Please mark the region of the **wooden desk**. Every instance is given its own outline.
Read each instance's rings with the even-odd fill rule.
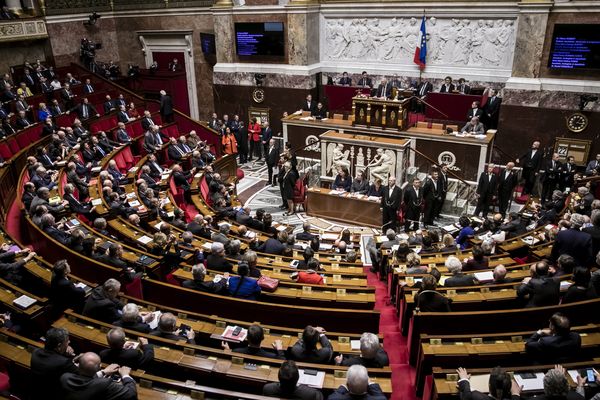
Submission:
[[[343,222],[351,221],[356,224],[380,228],[381,224],[381,218],[380,203],[355,197],[348,193],[341,195],[329,194],[330,189],[318,188],[310,188],[307,192],[307,214],[311,216],[316,216]]]

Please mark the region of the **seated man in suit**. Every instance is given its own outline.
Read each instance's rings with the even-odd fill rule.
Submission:
[[[140,312],[139,307],[134,303],[129,302],[122,308],[122,315],[120,319],[113,322],[113,325],[126,329],[137,331],[143,333],[150,333],[151,329],[149,325],[154,319],[154,314],[151,312]]]
[[[368,75],[366,71],[363,71],[359,80],[357,84],[358,87],[360,87],[367,88],[365,87],[373,88],[373,85],[372,80]]]
[[[310,234],[311,226],[310,222],[304,222],[303,225],[303,231],[297,234],[296,235],[296,239],[298,240],[309,241],[311,240],[316,236],[311,233]]]
[[[31,182],[35,185],[37,189],[44,187],[50,190],[54,189],[57,185],[53,178],[53,176],[48,174],[46,168],[41,166],[36,169],[36,174],[31,178]]]
[[[131,118],[127,112],[126,107],[127,106],[121,105],[118,106],[117,118],[120,123],[126,123],[135,120],[135,118]]]
[[[103,285],[100,285],[93,289],[87,300],[83,310],[83,315],[105,322],[111,323],[120,319],[123,306],[123,304],[117,299],[121,286],[120,282],[110,277]]]
[[[478,117],[474,117],[468,122],[467,122],[461,130],[462,133],[469,133],[479,135],[481,135],[485,134],[485,129],[483,124],[479,122],[479,118]]]
[[[55,221],[55,217],[51,213],[47,213],[41,217],[41,227],[45,233],[60,243],[65,246],[71,246],[71,235],[67,232],[63,230],[64,226],[62,223],[58,224]]]
[[[356,177],[352,182],[350,192],[355,193],[361,194],[365,194],[368,192],[369,188],[369,182],[364,176],[364,171],[358,171]]]
[[[131,143],[132,139],[129,135],[129,134],[125,128],[125,123],[121,121],[118,122],[118,127],[116,133],[116,137],[117,141],[121,144],[126,144]]]
[[[278,382],[267,383],[263,388],[263,395],[267,396],[283,398],[306,400],[322,400],[323,396],[320,391],[304,384],[298,384],[299,376],[299,371],[294,361],[284,361],[281,366],[278,373]]]
[[[477,391],[472,391],[470,385],[470,375],[465,368],[462,367],[457,369],[459,379],[457,384],[461,399],[485,400],[500,399],[512,399],[517,400],[520,393],[520,389],[517,385],[512,383],[512,378],[505,370],[499,367],[493,368],[490,373],[488,384],[489,393],[494,395],[494,397]]]
[[[233,352],[263,357],[279,359],[285,359],[285,357],[281,340],[277,340],[271,344],[275,351],[263,349],[261,344],[264,339],[264,329],[259,325],[253,324],[249,326],[246,340],[248,345],[234,348]],[[222,346],[224,350],[230,351],[229,345],[226,341],[222,341]]]
[[[43,398],[53,400],[62,399],[60,392],[60,377],[67,372],[74,373],[78,370],[74,362],[75,354],[73,350],[69,345],[69,332],[63,328],[50,328],[46,333],[44,347],[35,349],[32,353],[30,364],[32,378],[35,384],[31,386],[33,398]]]
[[[466,81],[464,78],[460,78],[458,81],[458,83],[455,88],[456,92],[460,93],[461,94],[469,94],[470,92],[470,85],[469,87],[466,83]]]
[[[20,112],[19,110],[15,121],[15,125],[18,131],[19,130],[26,128],[31,125],[33,124],[32,120],[28,118],[25,111],[21,110]]]
[[[545,261],[540,261],[532,266],[532,277],[525,278],[522,283],[517,289],[517,296],[524,301],[526,301],[526,307],[538,307],[555,305],[559,303],[560,297],[560,286],[559,282],[549,276],[549,264]]]
[[[113,111],[116,110],[115,104],[114,103],[110,96],[111,95],[106,95],[105,100],[104,104],[103,102],[104,115],[108,114]]]
[[[348,76],[348,72],[344,71],[341,78],[339,79],[338,84],[342,86],[352,86],[352,79]]]
[[[92,117],[99,117],[100,115],[92,104],[90,103],[89,102],[88,98],[83,98],[82,102],[76,107],[76,110],[77,114],[82,121],[88,119]]]
[[[564,315],[560,313],[554,313],[549,320],[549,327],[537,331],[526,341],[525,348],[528,355],[538,362],[555,364],[565,362],[571,359],[576,359],[581,348],[581,336],[576,332],[570,332],[570,320]]]
[[[281,231],[277,233],[277,238],[270,238],[265,241],[261,246],[259,246],[257,250],[260,252],[266,253],[274,255],[281,255],[286,247],[284,243],[287,243],[288,235],[286,231]]]
[[[156,336],[175,341],[185,340],[189,344],[195,344],[195,333],[193,329],[187,329],[187,327],[182,328],[177,326],[177,318],[171,313],[164,313],[160,316],[157,329],[151,332],[150,335]]]
[[[54,205],[50,205],[48,201],[50,194],[50,190],[46,187],[41,187],[37,189],[36,196],[32,199],[31,204],[29,211],[30,214],[34,214],[36,208],[40,205],[45,206],[50,213],[56,215],[60,214],[64,210],[64,206],[69,203],[64,199],[61,203]]]
[[[181,285],[185,288],[204,292],[225,294],[227,287],[227,281],[228,273],[225,273],[225,279],[221,279],[218,283],[211,280],[205,281],[207,271],[203,264],[197,264],[192,267],[192,273],[193,279],[183,281]]]
[[[150,127],[156,125],[152,118],[150,111],[146,110],[145,109],[144,114],[144,115],[141,121],[142,126],[145,131],[149,131]]]
[[[471,275],[465,275],[462,271],[462,263],[457,257],[453,256],[449,256],[445,261],[445,265],[448,270],[448,272],[452,273],[452,277],[448,278],[444,283],[444,286],[448,287],[467,286],[472,286],[476,285],[475,278]]]
[[[370,383],[367,369],[361,365],[353,365],[348,369],[346,379],[346,385],[342,385],[331,394],[328,398],[328,400],[386,400],[386,397],[383,393],[379,384],[375,383]]]
[[[135,343],[127,343],[125,333],[122,328],[113,328],[106,334],[108,346],[111,348],[102,350],[99,355],[103,363],[110,364],[116,364],[129,367],[133,369],[145,369],[154,359],[154,350],[153,345],[149,344],[147,339],[143,337],[138,338],[138,347],[134,349]]]
[[[217,242],[211,243],[211,250],[210,254],[206,258],[206,265],[208,269],[215,270],[220,272],[233,273],[233,267],[231,263],[225,258],[225,248],[223,243]]]
[[[345,357],[341,354],[335,358],[336,365],[349,366],[359,364],[367,368],[382,368],[389,365],[389,359],[387,353],[381,348],[378,336],[372,333],[365,332],[361,335],[360,342],[360,356],[354,355]]]
[[[327,332],[321,327],[313,327],[309,325],[303,330],[302,338],[297,341],[292,348],[290,352],[291,358],[297,361],[311,363],[327,364],[331,359],[333,351],[331,343],[325,334]],[[320,343],[320,348],[317,348],[317,343]]]
[[[328,113],[322,102],[318,102],[316,108],[311,111],[311,116],[315,117],[317,119],[323,119],[328,117]]]
[[[480,105],[479,101],[473,101],[472,104],[471,109],[468,111],[467,116],[467,121],[471,121],[473,117],[479,117],[477,118],[481,119],[483,115],[483,110],[480,106]]]
[[[186,154],[183,149],[179,146],[177,139],[172,137],[169,141],[168,152],[169,159],[178,162],[182,160],[186,155]]]
[[[16,251],[8,251],[9,249],[8,244],[3,244],[0,253],[0,277],[15,285],[19,285],[22,280],[23,274],[23,266],[36,256],[36,253],[27,249]],[[16,260],[16,255],[27,254],[27,255]]]
[[[447,76],[444,80],[444,85],[443,83],[440,89],[440,93],[451,93],[455,91],[455,86],[452,82],[452,78],[449,76]]]
[[[65,373],[60,379],[61,388],[64,395],[63,399],[69,400],[80,399],[95,399],[132,400],[137,399],[137,387],[135,381],[129,376],[131,368],[124,366],[120,367],[114,363],[100,373],[101,367],[101,359],[96,353],[89,352],[82,355],[79,359],[78,371],[76,373],[70,372]],[[117,373],[120,375],[120,382],[116,381],[108,376]]]

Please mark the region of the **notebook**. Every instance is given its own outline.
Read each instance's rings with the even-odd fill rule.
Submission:
[[[241,329],[241,330],[237,336],[234,336],[233,333],[237,326],[226,326],[225,330],[221,336],[225,339],[229,340],[230,341],[240,342],[244,341],[247,336],[248,331],[246,330],[248,329]]]
[[[312,375],[306,374],[304,369],[299,369],[299,374],[300,376],[297,385],[304,384],[314,388],[321,389],[323,386],[325,376],[325,372],[321,371],[317,371],[316,375]]]
[[[13,300],[13,304],[17,307],[24,310],[28,308],[37,302],[37,300],[25,295],[23,295]]]

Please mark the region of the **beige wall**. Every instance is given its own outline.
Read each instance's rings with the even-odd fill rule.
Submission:
[[[43,60],[47,60],[51,53],[47,47],[47,40],[37,40],[35,41],[13,42],[0,44],[0,75],[9,72],[11,66],[23,65],[26,62],[34,62],[38,59]]]

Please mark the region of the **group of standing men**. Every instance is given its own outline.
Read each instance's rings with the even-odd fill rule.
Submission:
[[[544,152],[540,147],[540,141],[534,141],[529,150],[515,161],[522,167],[521,179],[523,183],[523,194],[532,195],[535,191],[535,181],[539,178],[542,185],[540,198],[542,205],[551,194],[556,189],[563,191],[568,188],[572,188],[575,180],[576,168],[573,156],[568,156],[565,163],[559,161],[559,153],[550,153],[550,157],[545,157]],[[496,166],[489,164],[486,171],[480,175],[477,188],[477,204],[474,215],[481,214],[485,217],[496,198],[500,214],[505,215],[515,188],[519,182],[519,177],[514,162],[508,162],[503,170],[496,172]]]
[[[406,232],[414,229],[418,229],[421,219],[421,214],[423,214],[423,223],[426,225],[433,225],[436,218],[439,218],[441,210],[445,200],[448,189],[448,169],[446,165],[442,165],[440,169],[433,170],[430,175],[423,181],[415,177],[403,190],[396,184],[396,178],[391,176],[388,180],[388,185],[383,188],[383,193],[381,201],[382,215],[382,229],[397,229],[398,219],[398,212],[402,208],[404,220],[404,228]]]

